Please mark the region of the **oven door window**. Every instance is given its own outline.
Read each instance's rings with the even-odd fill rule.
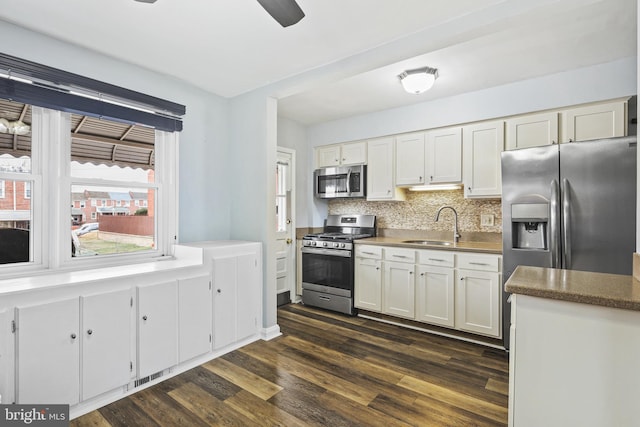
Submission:
[[[350,290],[353,288],[353,259],[350,257],[345,257],[328,255],[311,253],[302,253],[303,273],[303,282],[333,287]]]

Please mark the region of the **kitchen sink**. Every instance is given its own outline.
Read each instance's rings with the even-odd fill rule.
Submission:
[[[418,244],[428,246],[449,246],[453,245],[453,242],[445,241],[423,240],[404,240],[403,243]]]

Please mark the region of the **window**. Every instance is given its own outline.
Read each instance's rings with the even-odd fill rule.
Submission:
[[[5,118],[10,121],[22,118],[29,131],[22,136],[0,132],[0,275],[34,269],[119,264],[169,253],[176,232],[175,213],[177,182],[163,182],[163,176],[175,176],[177,152],[177,134],[157,130],[139,125],[126,124],[31,106],[0,99],[0,114],[13,111],[15,115]],[[140,212],[129,208],[131,200],[143,200],[149,207]],[[61,209],[60,215],[53,215],[51,209]],[[129,140],[123,140],[122,135],[132,136]]]
[[[24,198],[26,199],[30,199],[31,197],[31,183],[29,182],[24,182]]]

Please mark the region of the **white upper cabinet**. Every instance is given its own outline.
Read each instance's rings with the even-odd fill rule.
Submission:
[[[367,159],[367,145],[365,141],[358,141],[360,142],[355,142],[318,147],[315,151],[316,153],[316,168],[339,166],[346,165],[365,164]]]
[[[425,133],[421,132],[420,133],[406,134],[397,136],[396,141],[396,185],[400,186],[417,185],[425,185]]]
[[[504,121],[493,121],[480,123],[463,127],[464,198],[490,198],[501,197],[501,153],[504,148]]]
[[[404,192],[396,187],[395,182],[395,138],[390,137],[368,141],[367,154],[367,200],[371,201],[378,200],[405,200]]]
[[[506,149],[509,150],[549,145],[558,143],[558,116],[559,112],[547,112],[549,113],[529,114],[511,118],[506,120]]]
[[[425,153],[426,157],[425,164],[426,168],[425,173],[427,184],[454,183],[458,183],[462,182],[462,127],[452,127],[429,131],[426,135],[426,149]]]
[[[627,100],[619,100],[614,102],[602,103],[569,109],[562,112],[563,127],[562,142],[578,141],[603,138],[623,136],[626,134]]]

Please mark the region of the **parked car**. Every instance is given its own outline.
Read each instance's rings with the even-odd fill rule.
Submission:
[[[74,231],[77,236],[81,236],[92,231],[96,231],[100,228],[98,223],[86,223],[81,226],[81,227]]]

